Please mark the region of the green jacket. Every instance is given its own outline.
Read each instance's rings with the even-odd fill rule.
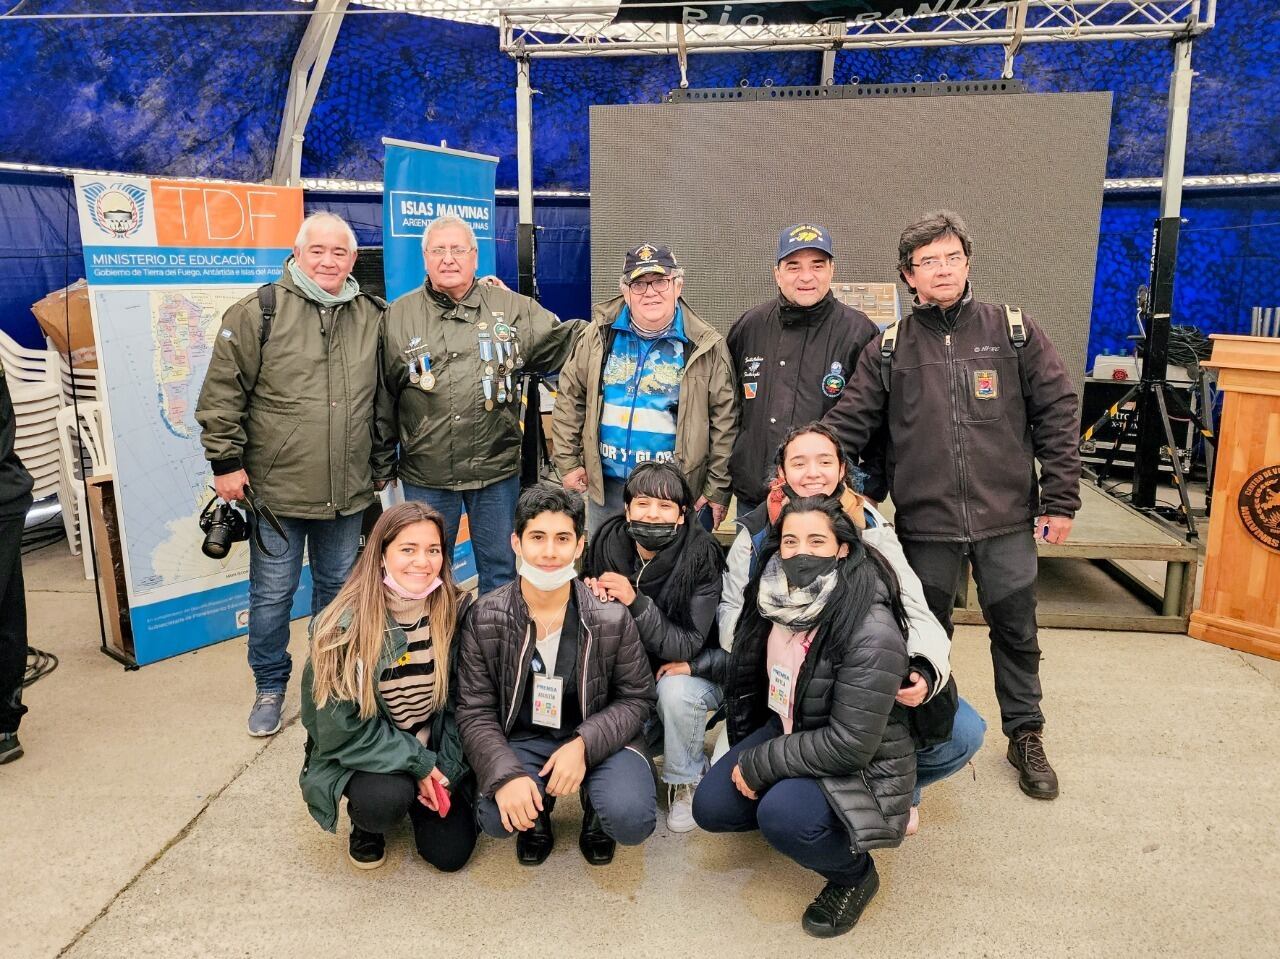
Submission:
[[[276,311],[266,344],[261,344],[262,316],[256,291],[230,307],[223,317],[196,409],[206,456],[217,475],[244,468],[254,491],[281,517],[326,518],[360,512],[373,501],[373,480],[389,477],[392,469],[384,445],[373,442],[375,399],[379,390],[377,350],[385,303],[362,292],[350,303],[327,309],[305,297],[285,270],[276,284]],[[384,452],[381,464],[371,463],[375,445]]]
[[[424,286],[404,295],[390,306],[383,334],[382,362],[386,396],[379,410],[379,435],[388,438],[388,453],[398,437],[400,447],[396,475],[414,485],[459,491],[482,488],[519,473],[523,408],[519,398],[519,373],[556,373],[569,353],[582,322],[563,322],[532,299],[500,287],[477,284],[457,303]],[[491,337],[499,321],[513,327],[524,363],[512,376],[516,396],[506,403],[498,403],[495,383],[493,409],[488,411],[482,384],[486,364],[480,360],[479,336],[481,322]],[[434,388],[426,392],[410,381],[406,349],[415,337],[430,351]],[[496,380],[498,360],[491,361]]]
[[[340,801],[352,774],[357,770],[375,773],[405,773],[420,781],[438,767],[454,790],[471,771],[463,752],[455,719],[457,656],[453,656],[450,663],[447,707],[433,716],[429,739],[435,749],[423,745],[415,736],[395,726],[375,682],[378,714],[367,720],[360,717],[356,702],[330,700],[322,710],[315,707],[312,692],[314,678],[312,663],[308,658],[302,677],[301,719],[308,735],[299,783],[311,815],[326,830],[335,832]],[[386,637],[377,668],[377,676],[408,651],[405,631],[388,615]],[[464,602],[459,611],[459,619],[467,606]]]
[[[736,417],[737,392],[731,359],[724,337],[694,313],[689,304],[682,299],[685,335],[691,344],[682,375],[676,421],[675,461],[684,473],[694,495],[725,506],[730,500],[729,460],[737,432]],[[619,296],[594,306],[592,320],[561,372],[552,424],[553,460],[561,475],[584,465],[586,469],[589,495],[596,504],[604,500],[603,471],[599,451],[599,427],[603,403],[602,374],[614,324],[625,303]]]

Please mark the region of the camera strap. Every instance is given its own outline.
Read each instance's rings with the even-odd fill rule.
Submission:
[[[261,523],[264,519],[285,542],[287,549],[288,541],[288,535],[273,512],[267,504],[259,502],[248,483],[244,487],[244,498],[250,508],[249,515],[250,523],[258,548],[269,557],[277,558],[283,554],[283,550],[279,553],[273,553],[265,546],[261,534]]]

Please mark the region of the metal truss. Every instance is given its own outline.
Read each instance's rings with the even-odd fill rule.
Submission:
[[[350,0],[318,0],[294,59],[274,157],[271,183],[294,186],[300,179],[302,149],[306,127],[343,19]]]
[[[1021,2],[898,20],[870,19],[845,23],[843,31],[828,24],[796,25],[720,25],[703,22],[671,23],[612,23],[617,6],[541,6],[509,7],[499,10],[500,49],[517,58],[557,58],[590,56],[683,55],[693,52],[783,51],[873,49],[967,45],[998,45],[1015,50],[1025,43],[1092,40],[1191,39],[1214,26],[1216,0],[1025,0]],[[938,9],[948,5],[947,0],[924,0]],[[919,0],[904,1],[903,8],[920,7]]]

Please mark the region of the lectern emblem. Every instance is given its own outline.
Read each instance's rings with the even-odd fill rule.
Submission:
[[[1271,549],[1280,551],[1280,465],[1272,465],[1259,470],[1250,476],[1242,486],[1238,498],[1238,512],[1245,529],[1261,543]]]

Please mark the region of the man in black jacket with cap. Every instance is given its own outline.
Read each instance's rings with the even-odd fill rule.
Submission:
[[[27,511],[32,502],[33,480],[15,452],[16,418],[2,361],[0,361],[0,765],[19,758],[24,753],[16,735],[21,717],[27,711],[21,701],[27,647],[26,608],[21,562],[21,543]]]
[[[801,223],[781,231],[773,273],[780,292],[777,298],[748,310],[732,325],[727,340],[739,385],[739,428],[730,459],[731,488],[737,499],[739,517],[750,511],[766,497],[775,450],[793,426],[821,419],[837,403],[862,349],[878,334],[878,327],[863,313],[838,301],[830,291],[835,267],[831,235],[819,224]],[[878,503],[888,493],[877,445],[873,444],[864,455],[863,467],[869,474],[864,492]]]

